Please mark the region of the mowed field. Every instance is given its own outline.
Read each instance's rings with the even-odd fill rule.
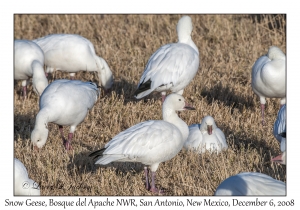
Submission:
[[[57,125],[48,123],[49,134],[46,144],[39,152],[33,150],[30,138],[35,122],[35,117],[39,110],[39,98],[29,84],[29,97],[25,101],[20,97],[21,81],[16,81],[14,85],[14,156],[22,161],[27,168],[29,177],[40,184],[41,195],[94,195],[101,196],[116,195],[120,196],[137,195],[152,195],[144,186],[144,166],[139,163],[114,163],[104,166],[95,165],[92,159],[88,157],[91,152],[102,147],[112,138],[120,132],[142,121],[162,119],[162,105],[159,93],[153,93],[140,100],[136,100],[133,95],[148,59],[160,46],[177,41],[176,25],[181,15],[31,15],[14,15],[14,39],[35,39],[49,34],[60,33],[78,34],[87,38],[93,43],[97,54],[106,60],[113,73],[115,80],[111,95],[101,96],[84,121],[76,129],[72,143],[73,151],[65,152]],[[276,45],[286,53],[286,15],[191,15],[193,28],[192,38],[200,51],[200,65],[197,75],[185,89],[183,96],[197,110],[180,112],[180,117],[189,125],[201,122],[202,118],[208,115],[214,117],[217,125],[225,134],[229,149],[219,154],[199,154],[183,150],[171,160],[160,164],[157,173],[156,181],[157,187],[165,190],[165,195],[211,196],[222,181],[232,175],[242,172],[261,172],[286,183],[286,167],[270,161],[272,157],[277,156],[280,152],[279,143],[272,134],[279,106],[279,99],[267,99],[265,114],[266,126],[261,125],[260,101],[251,89],[251,69],[257,58],[267,53],[269,46]],[[81,72],[76,74],[76,78],[83,81],[91,80],[98,82],[97,73]],[[69,78],[69,74],[58,71],[48,77],[49,83],[56,79]],[[69,127],[64,127],[65,137],[69,131]]]

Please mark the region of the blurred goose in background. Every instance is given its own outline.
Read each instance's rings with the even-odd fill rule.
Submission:
[[[39,183],[37,183],[31,179],[29,179],[27,170],[23,163],[18,159],[16,158],[14,158],[14,195],[27,195],[25,196],[32,195],[40,195],[40,188],[38,184]]]
[[[277,47],[271,46],[268,51],[267,55],[262,56],[257,60],[252,68],[252,81],[251,83],[253,91],[259,96],[261,105],[262,122],[263,126],[265,124],[264,117],[264,111],[266,102],[265,98],[281,98],[280,104],[283,105],[286,101],[286,57],[284,53]]]
[[[187,138],[189,133],[187,124],[177,116],[176,111],[189,110],[195,110],[187,104],[182,96],[178,94],[171,94],[167,96],[162,108],[163,116],[163,120],[151,120],[139,123],[116,135],[112,140],[107,143],[103,149],[93,152],[89,156],[97,159],[95,164],[105,165],[111,162],[117,161],[118,162],[140,162],[150,167],[152,175],[151,190],[154,193],[162,193],[155,187],[155,181],[156,171],[160,163],[171,159],[182,149],[183,145]],[[145,166],[146,189],[150,191],[150,186],[148,176],[148,170]]]
[[[27,85],[30,78],[32,78],[33,90],[40,96],[49,83],[45,75],[44,68],[44,54],[42,50],[38,45],[31,41],[27,40],[14,40],[14,80],[22,80],[22,90],[24,100],[27,96]]]
[[[100,57],[95,54],[95,50],[93,44],[87,39],[79,35],[73,34],[52,34],[32,41],[36,43],[41,47],[44,52],[45,58],[45,64],[47,67],[46,72],[51,73],[54,71],[59,70],[63,71],[70,72],[71,79],[74,79],[75,73],[79,71],[96,71],[98,74],[99,82],[99,86],[103,87],[106,93],[109,91],[113,84],[113,76],[111,71],[107,63],[104,59]]]
[[[284,182],[274,179],[267,175],[261,173],[253,172],[244,172],[230,177],[224,180],[217,188],[214,194],[216,196],[220,195],[221,196],[227,195],[232,196],[256,196],[265,195],[269,196],[278,195],[286,195],[286,185]]]
[[[31,140],[34,146],[41,149],[46,142],[48,135],[48,131],[47,124],[51,122],[59,125],[59,128],[64,145],[67,150],[71,149],[71,141],[75,130],[77,125],[83,121],[87,115],[89,110],[93,107],[97,100],[99,94],[99,90],[96,84],[91,82],[84,82],[77,80],[69,80],[64,79],[60,80],[56,80],[49,85],[44,91],[40,99],[39,105],[40,109],[36,117],[35,125],[34,129],[31,134]],[[68,135],[68,140],[64,140],[63,130],[63,126],[70,126],[70,131]]]
[[[138,85],[137,89],[134,94],[137,99],[143,98],[152,92],[155,91],[161,92],[162,96],[162,103],[166,96],[166,91],[169,90],[175,93],[182,95],[185,87],[189,84],[196,74],[200,63],[199,54],[198,48],[192,40],[191,35],[193,27],[191,18],[188,16],[183,16],[179,21],[177,25],[177,32],[179,41],[176,43],[168,44],[161,47],[151,56],[148,62]]]
[[[280,109],[278,113],[277,118],[274,124],[273,129],[273,134],[278,141],[281,142],[282,138],[281,133],[286,132],[286,104],[284,104]]]
[[[277,162],[281,164],[286,165],[286,132],[282,132],[284,133],[279,134],[282,138],[280,144],[280,148],[282,153],[279,155],[271,159],[272,161]]]
[[[207,150],[211,152],[220,152],[224,149],[228,148],[226,141],[225,135],[224,134],[216,125],[214,120],[212,116],[207,116],[202,119],[202,123],[200,124],[194,124],[189,126],[189,135],[184,145],[184,148],[189,149],[195,150],[200,153],[204,153]]]

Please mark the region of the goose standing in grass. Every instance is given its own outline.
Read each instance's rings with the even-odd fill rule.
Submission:
[[[115,136],[112,140],[107,143],[103,149],[93,152],[89,156],[97,159],[95,163],[98,164],[105,165],[111,162],[140,162],[150,167],[152,175],[151,190],[148,177],[148,170],[145,166],[146,188],[154,193],[158,193],[163,192],[156,189],[155,182],[156,171],[160,163],[172,159],[182,149],[183,145],[187,138],[189,133],[187,124],[177,116],[176,111],[189,110],[194,110],[194,108],[189,106],[181,95],[177,94],[171,94],[167,96],[162,108],[163,116],[163,120],[151,120],[140,123],[131,127]]]
[[[77,80],[69,80],[64,79],[60,80],[56,80],[49,85],[44,91],[40,99],[39,107],[40,107],[39,113],[37,115],[34,129],[31,134],[31,140],[35,147],[42,148],[46,142],[48,135],[48,131],[47,124],[51,122],[59,125],[59,128],[63,142],[63,144],[67,150],[71,150],[71,141],[75,130],[77,125],[81,123],[85,118],[89,110],[93,107],[97,100],[99,94],[99,90],[96,84],[91,82],[84,82]],[[65,140],[63,133],[63,126],[70,126],[70,131],[68,135],[68,140]]]
[[[106,61],[102,58],[96,55],[94,47],[92,43],[87,39],[79,35],[73,34],[52,34],[38,39],[32,40],[36,43],[41,47],[44,52],[45,56],[45,64],[47,67],[46,72],[51,73],[54,71],[59,70],[63,71],[70,72],[71,79],[74,79],[75,73],[79,71],[96,71],[98,74],[99,82],[99,86],[102,86],[106,93],[112,87],[113,83],[113,76],[111,71]]]
[[[286,185],[284,182],[274,179],[267,175],[261,173],[253,172],[244,172],[230,177],[224,180],[217,188],[214,195],[218,196],[222,196],[226,195],[231,196],[259,196],[263,195],[267,196],[280,195],[286,195]]]
[[[211,152],[220,152],[224,149],[228,148],[226,141],[225,135],[224,134],[216,125],[214,120],[212,116],[208,116],[204,117],[201,124],[194,124],[189,126],[189,135],[184,145],[184,148],[188,149],[192,149],[198,151],[199,153],[203,153],[207,150]]]
[[[189,84],[196,74],[200,63],[198,48],[192,40],[191,35],[193,27],[191,18],[188,16],[183,16],[179,21],[177,25],[177,32],[179,41],[176,43],[168,44],[161,47],[150,57],[139,83],[137,89],[134,94],[137,99],[143,98],[152,92],[155,91],[161,92],[162,98],[162,103],[165,99],[167,89],[175,93],[182,95],[185,87]]]
[[[38,184],[39,183],[37,183],[31,179],[29,179],[27,170],[23,163],[19,160],[16,158],[14,158],[14,195],[40,195],[40,188]]]
[[[257,60],[252,68],[252,81],[251,83],[253,91],[259,96],[261,105],[262,122],[263,126],[265,124],[264,119],[264,112],[266,100],[265,98],[281,98],[280,104],[282,105],[285,104],[286,98],[286,57],[284,53],[277,47],[271,46],[268,51],[267,55],[262,56]]]
[[[27,40],[14,40],[14,80],[23,80],[22,85],[23,98],[25,99],[27,96],[27,85],[30,78],[32,78],[33,90],[40,96],[49,83],[45,75],[44,68],[44,54],[42,50],[38,45],[31,41]]]

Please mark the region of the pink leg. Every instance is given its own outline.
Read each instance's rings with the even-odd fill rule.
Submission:
[[[48,73],[46,71],[45,74],[46,78],[48,78]]]
[[[70,76],[70,80],[75,80],[75,76]]]
[[[27,86],[23,86],[22,89],[23,95],[23,99],[26,99],[27,95]]]
[[[150,190],[150,186],[148,176],[148,171],[147,167],[144,167],[145,177],[146,177],[146,181],[145,185],[147,190]]]
[[[163,190],[158,190],[155,186],[155,182],[156,172],[152,172],[151,170],[152,176],[151,190],[153,193],[162,194],[164,193]]]
[[[65,141],[64,145],[66,149],[67,150],[71,150],[72,149],[71,145],[71,141],[73,136],[73,133],[69,133],[68,135],[68,139],[69,140]]]
[[[164,103],[166,96],[167,95],[162,95],[162,103]]]
[[[262,125],[264,126],[265,125],[264,116],[265,105],[263,104],[261,104],[261,108],[262,120]]]
[[[63,130],[63,126],[59,125],[58,124],[59,128],[63,142],[63,145],[65,141],[66,141],[64,137]]]

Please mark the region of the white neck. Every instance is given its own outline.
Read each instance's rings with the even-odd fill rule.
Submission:
[[[191,36],[186,36],[182,37],[178,36],[179,40],[178,43],[183,43],[188,45],[192,47],[197,53],[199,56],[199,52],[197,47],[191,38]]]
[[[37,115],[36,117],[35,128],[35,129],[44,130],[47,128],[49,120],[49,115],[47,111],[48,110],[42,109],[41,109]]]
[[[182,135],[184,143],[186,141],[189,133],[189,130],[187,125],[184,121],[180,119],[174,109],[166,108],[168,107],[163,107],[163,120],[168,122],[176,126],[180,131]]]

